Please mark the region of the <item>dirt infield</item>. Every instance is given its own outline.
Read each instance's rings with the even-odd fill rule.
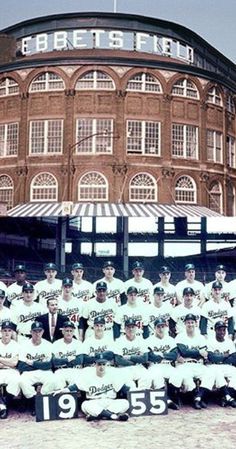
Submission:
[[[142,446],[146,449],[169,448],[182,449],[186,447],[193,449],[215,449],[221,445],[226,449],[232,449],[236,443],[236,409],[211,406],[206,410],[196,411],[185,405],[179,412],[169,411],[169,416],[155,416],[132,418],[126,423],[101,421],[87,423],[83,418],[70,420],[43,422],[38,423],[28,414],[13,413],[6,421],[0,421],[1,440],[0,445],[1,449],[33,449],[36,445],[42,449],[81,449],[136,449]]]

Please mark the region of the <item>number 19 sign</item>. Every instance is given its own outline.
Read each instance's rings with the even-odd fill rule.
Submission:
[[[69,394],[59,394],[55,396],[51,395],[36,395],[36,401],[35,405],[36,409],[36,422],[43,421],[52,420],[69,419],[78,417],[78,405],[77,394],[67,393]]]

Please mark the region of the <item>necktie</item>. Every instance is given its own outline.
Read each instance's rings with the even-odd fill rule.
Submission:
[[[55,314],[52,314],[51,317],[51,339],[52,341],[54,336],[56,324],[56,319]]]

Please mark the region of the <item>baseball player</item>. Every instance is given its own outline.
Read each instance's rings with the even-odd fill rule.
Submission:
[[[106,334],[110,336],[111,340],[113,339],[113,330],[114,318],[117,312],[117,305],[113,299],[107,299],[107,284],[102,281],[96,284],[96,297],[84,304],[83,312],[84,324],[84,330],[87,324],[88,327],[86,331],[85,338],[87,338],[92,335],[93,335],[94,319],[99,316],[103,316],[105,320],[105,330]]]
[[[147,338],[149,334],[148,323],[149,325],[149,319],[148,308],[138,296],[138,291],[136,287],[130,286],[127,291],[127,303],[118,308],[117,313],[114,319],[114,332],[115,338],[118,338],[121,334],[125,332],[125,322],[130,318],[135,319],[137,329],[136,334],[138,336],[144,336],[144,338]]]
[[[160,269],[159,273],[160,281],[154,285],[154,289],[157,287],[162,287],[164,290],[163,302],[167,302],[166,301],[170,302],[172,306],[175,306],[177,302],[176,291],[176,289],[174,285],[170,283],[171,273],[170,269],[166,266],[162,266]]]
[[[6,384],[7,397],[5,398],[0,394],[0,419],[6,419],[8,415],[8,404],[11,398],[18,395],[20,392],[20,374],[16,367],[18,363],[19,353],[19,348],[18,344],[12,338],[12,333],[14,330],[14,324],[9,321],[4,321],[2,324],[2,338],[0,341],[0,385]]]
[[[149,389],[151,386],[151,380],[147,370],[143,365],[148,363],[148,348],[145,340],[141,337],[136,337],[137,326],[135,321],[133,318],[129,318],[125,323],[125,335],[122,336],[115,341],[114,351],[115,355],[115,363],[119,368],[120,374],[125,380],[125,384],[129,386],[132,390],[139,389]],[[158,385],[158,389],[164,387],[164,380],[161,376],[156,381]]]
[[[73,287],[72,296],[76,298],[83,301],[88,301],[93,295],[93,287],[92,283],[88,282],[89,281],[83,279],[84,269],[83,264],[78,262],[72,265],[72,268],[71,273],[73,277]]]
[[[196,318],[196,325],[199,329],[199,324],[201,313],[201,308],[194,304],[195,292],[191,287],[185,287],[183,291],[183,302],[176,307],[172,309],[171,317],[171,321],[170,325],[172,334],[176,335],[185,330],[185,318],[187,314],[192,313]]]
[[[197,331],[195,315],[190,313],[185,316],[185,323],[186,331],[178,334],[175,340],[180,356],[177,360],[177,366],[176,368],[178,373],[183,379],[183,384],[186,391],[192,392],[193,396],[193,407],[198,410],[208,407],[203,399],[208,390],[212,391],[215,381],[215,375],[204,365],[204,361],[207,361],[208,357],[207,346],[205,338]],[[200,379],[201,385],[199,388],[194,381],[195,378]]]
[[[108,362],[112,362],[114,358],[113,347],[113,342],[109,336],[105,334],[105,318],[102,316],[97,316],[94,320],[94,335],[91,336],[85,339],[82,345],[83,362],[84,366],[92,366],[95,362],[95,358],[97,354],[102,353]]]
[[[35,399],[36,391],[34,385],[38,383],[42,384],[41,393],[44,394],[49,394],[51,390],[51,386],[53,383],[54,376],[52,370],[52,343],[42,339],[43,333],[43,325],[39,322],[33,322],[31,326],[31,338],[26,345],[22,345],[20,350],[19,357],[18,369],[21,373],[20,386],[24,395],[28,400],[32,416],[35,416]]]
[[[99,282],[106,282],[107,286],[107,298],[113,298],[117,304],[118,305],[124,304],[126,302],[125,291],[125,285],[123,281],[115,277],[114,278],[115,270],[115,266],[113,262],[109,260],[104,262],[103,267],[103,271],[104,277],[98,280],[94,283],[94,291],[96,288],[96,284]]]
[[[178,303],[182,303],[182,297],[183,289],[186,287],[191,287],[194,291],[197,305],[201,306],[205,301],[204,290],[204,286],[201,282],[196,280],[195,277],[196,271],[195,273],[195,268],[194,264],[186,264],[185,267],[185,279],[177,283],[176,287],[176,291]]]
[[[215,336],[210,338],[208,342],[208,359],[211,364],[209,369],[212,369],[216,377],[215,385],[219,390],[221,398],[221,405],[226,406],[228,405],[236,409],[236,402],[234,399],[236,396],[236,356],[235,345],[232,341],[226,334],[227,326],[224,321],[217,321],[214,326],[215,330]]]
[[[154,323],[155,333],[154,335],[149,337],[146,341],[149,350],[148,359],[150,364],[148,371],[151,377],[154,388],[159,388],[155,381],[160,375],[164,378],[168,380],[168,397],[167,401],[168,407],[174,410],[178,410],[180,402],[179,395],[180,388],[183,380],[179,373],[173,365],[173,363],[177,360],[178,352],[175,341],[173,338],[166,334],[165,330],[166,328],[166,320],[160,317],[156,319]]]
[[[72,279],[68,278],[64,278],[62,282],[62,295],[58,301],[58,311],[62,316],[67,316],[68,320],[74,323],[76,329],[75,334],[76,339],[83,340],[83,330],[81,321],[83,308],[83,301],[78,301],[78,299],[73,296],[73,283]]]
[[[61,294],[62,286],[62,281],[56,278],[57,272],[57,268],[56,264],[52,263],[47,263],[44,267],[44,271],[46,278],[46,279],[40,281],[35,284],[35,296],[38,300],[40,304],[42,304],[45,308],[45,312],[46,310],[46,302],[48,297],[55,296],[57,299],[60,294]]]
[[[73,338],[75,330],[75,325],[70,321],[66,321],[63,325],[62,333],[64,338],[58,340],[52,344],[53,360],[52,360],[55,371],[54,376],[54,384],[51,391],[63,388],[68,384],[74,384],[79,376],[77,368],[82,368],[83,361],[82,350],[82,343],[77,340]]]
[[[6,298],[6,294],[5,291],[0,289],[0,340],[1,338],[1,328],[2,322],[6,321],[10,321],[12,322],[14,318],[13,317],[13,311],[7,307],[4,306]],[[16,335],[15,331],[16,330],[12,331],[12,335],[13,339],[16,339]]]
[[[166,328],[165,329],[168,334],[169,326],[169,322],[173,309],[173,307],[169,301],[162,302],[164,301],[164,294],[165,296],[164,288],[159,285],[154,288],[154,300],[153,305],[148,306],[148,313],[149,329],[151,334],[153,335],[155,331],[154,327],[155,329],[154,323],[156,319],[160,318],[164,320],[166,324]]]
[[[22,292],[22,288],[25,283],[27,283],[26,278],[26,269],[24,265],[20,264],[19,264],[15,266],[14,273],[14,277],[15,275],[16,282],[12,283],[7,289],[7,300],[10,307],[14,306],[18,303],[19,299],[22,303],[23,297]]]
[[[221,282],[222,286],[222,295],[223,299],[229,300],[230,298],[230,283],[229,283],[225,281],[226,273],[226,267],[223,265],[217,265],[215,273],[215,280],[206,284],[205,287],[205,296],[207,300],[211,299],[212,287],[212,286],[215,281],[217,281]]]
[[[138,292],[138,296],[142,299],[145,304],[151,304],[152,298],[153,286],[152,282],[148,279],[143,277],[144,271],[144,266],[142,262],[137,261],[133,263],[132,270],[133,278],[130,279],[125,282],[125,291],[127,291],[130,286],[134,286],[137,288]]]
[[[129,402],[125,399],[117,399],[117,393],[123,390],[127,391],[128,389],[123,383],[122,379],[118,376],[114,376],[114,370],[109,367],[106,367],[107,361],[103,354],[98,354],[96,357],[96,366],[87,368],[83,371],[87,374],[82,377],[73,385],[71,385],[54,393],[64,393],[81,390],[86,393],[86,399],[82,404],[81,409],[86,416],[86,420],[88,421],[104,419],[115,421],[127,421],[129,416],[126,412],[129,407]]]
[[[26,339],[31,338],[31,325],[35,318],[43,314],[44,310],[40,304],[34,302],[34,286],[29,283],[25,283],[22,288],[23,302],[19,301],[13,310],[13,322],[16,323],[16,328],[18,336],[18,340],[20,344],[28,343]]]
[[[234,329],[233,312],[232,308],[229,303],[222,298],[222,291],[223,287],[220,281],[215,281],[212,285],[211,299],[204,304],[201,311],[200,328],[201,334],[208,336],[214,334],[214,326],[217,321],[222,320],[227,324],[228,334],[232,337],[234,333]]]

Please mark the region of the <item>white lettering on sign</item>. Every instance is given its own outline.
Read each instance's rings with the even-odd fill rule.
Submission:
[[[55,50],[95,48],[108,49],[117,49],[131,51],[137,51],[167,56],[186,60],[187,62],[192,63],[194,58],[194,53],[193,48],[182,42],[158,35],[146,33],[129,31],[96,29],[74,29],[66,31],[62,30],[60,31],[36,34],[31,36],[27,36],[18,40],[18,45],[24,55],[29,55],[41,52],[47,52]]]

